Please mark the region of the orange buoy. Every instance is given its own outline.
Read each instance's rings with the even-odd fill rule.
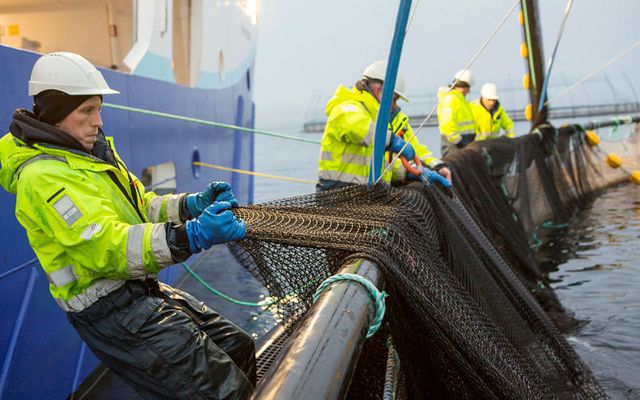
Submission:
[[[613,168],[618,168],[622,165],[622,161],[621,157],[614,153],[611,153],[607,155],[606,162]]]
[[[590,130],[585,133],[585,135],[588,143],[592,148],[600,143],[600,138],[598,134],[594,131]]]
[[[630,180],[636,184],[640,185],[640,172],[639,170],[635,170],[631,173],[630,178]]]
[[[525,105],[524,114],[526,120],[531,121],[533,117],[533,112],[532,105],[530,104]]]
[[[524,25],[524,15],[522,10],[520,10],[518,14],[518,20],[520,25]]]
[[[530,86],[530,75],[529,73],[525,73],[523,76],[522,81],[522,85],[524,89],[529,90]]]
[[[522,58],[528,58],[528,48],[526,43],[524,42],[523,42],[520,47],[520,54]]]

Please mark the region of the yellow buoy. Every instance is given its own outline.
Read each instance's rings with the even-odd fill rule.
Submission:
[[[524,111],[525,119],[529,121],[531,121],[533,117],[533,113],[532,106],[531,104],[527,104],[525,107]]]
[[[640,185],[640,172],[639,170],[635,170],[631,173],[630,177],[631,181],[639,185]]]
[[[530,74],[528,73],[523,74],[522,83],[524,89],[529,90],[530,86]]]
[[[522,58],[528,58],[528,48],[525,42],[523,42],[520,47],[520,54]]]
[[[523,10],[519,11],[518,16],[518,20],[520,25],[523,25],[524,23],[524,15],[522,11]]]
[[[585,135],[588,143],[592,148],[600,143],[600,138],[598,134],[594,131],[590,130],[585,133]]]
[[[614,153],[611,153],[607,155],[606,162],[613,168],[618,168],[622,165],[622,161],[621,157]]]

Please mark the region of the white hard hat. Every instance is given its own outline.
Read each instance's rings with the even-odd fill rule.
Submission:
[[[37,60],[33,67],[30,80],[28,84],[28,96],[34,96],[46,90],[57,90],[70,95],[93,95],[118,94],[119,92],[110,88],[102,75],[91,63],[81,56],[73,53],[65,52],[56,52],[44,55]]]
[[[471,71],[467,69],[463,69],[456,72],[453,79],[467,84],[472,87],[475,82],[473,75]]]
[[[493,83],[485,83],[482,87],[480,93],[481,97],[482,97],[489,100],[498,100],[499,98],[497,94],[497,89],[495,84]]]
[[[386,75],[387,61],[385,60],[379,60],[365,68],[362,74],[366,78],[376,79],[384,82],[385,76]],[[399,97],[405,101],[409,102],[409,101],[405,94],[405,82],[404,78],[402,74],[398,73],[396,79],[396,83],[394,91]]]

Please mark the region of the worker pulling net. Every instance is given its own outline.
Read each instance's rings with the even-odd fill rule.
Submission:
[[[455,191],[434,185],[414,184],[398,188],[381,185],[371,187],[357,186],[274,201],[263,205],[238,209],[237,214],[247,222],[248,239],[233,245],[235,254],[279,302],[270,309],[288,330],[294,329],[312,303],[312,296],[317,286],[351,257],[365,257],[382,267],[385,278],[387,298],[386,333],[391,333],[400,358],[401,372],[398,391],[399,398],[499,398],[504,399],[605,398],[594,377],[560,333],[543,308],[554,308],[558,315],[564,315],[552,292],[547,289],[531,250],[531,232],[549,217],[557,223],[567,220],[577,202],[584,201],[603,182],[577,126],[558,131],[549,127],[541,135],[476,143],[446,159],[455,172]],[[387,356],[381,333],[368,342],[350,389],[349,398],[378,398],[382,392],[384,370],[370,371]],[[536,301],[531,293],[544,293]]]

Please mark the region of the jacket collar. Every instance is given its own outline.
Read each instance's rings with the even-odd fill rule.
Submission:
[[[36,119],[34,114],[24,109],[17,109],[13,115],[13,119],[10,125],[10,131],[13,136],[21,140],[28,145],[38,144],[47,147],[55,147],[70,151],[77,154],[88,156],[95,156],[115,166],[116,166],[115,158],[107,142],[103,130],[99,129],[97,139],[93,149],[88,152],[81,143],[72,136],[52,125],[43,122]]]
[[[483,103],[481,99],[478,99],[479,104],[492,116],[493,116],[496,114],[500,107],[500,102],[497,100],[492,110],[488,110]]]
[[[86,149],[74,137],[52,125],[43,122],[36,119],[34,114],[24,109],[18,109],[13,113],[13,118],[9,130],[14,136],[29,145],[36,144],[48,144],[70,149],[76,151],[81,151],[88,154]]]

